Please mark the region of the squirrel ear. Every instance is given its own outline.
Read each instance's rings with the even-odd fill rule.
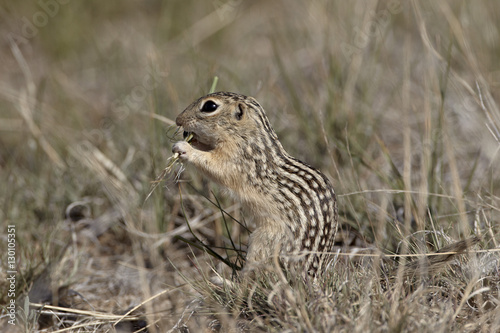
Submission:
[[[243,104],[239,103],[238,106],[238,108],[236,112],[235,111],[235,116],[237,120],[241,120],[242,119],[244,114],[244,110],[245,106]]]

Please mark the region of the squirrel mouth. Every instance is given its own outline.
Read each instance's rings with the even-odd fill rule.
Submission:
[[[209,151],[214,149],[215,147],[212,145],[203,141],[196,133],[192,132],[184,131],[183,134],[183,138],[192,146],[196,149],[204,151]]]

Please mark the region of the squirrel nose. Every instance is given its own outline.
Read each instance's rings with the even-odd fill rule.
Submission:
[[[186,122],[187,118],[189,118],[189,116],[186,117],[186,113],[185,110],[182,112],[177,116],[175,121],[177,126],[183,126]]]
[[[182,126],[183,123],[182,120],[181,116],[182,114],[178,116],[177,115],[176,121],[176,125],[178,126]]]

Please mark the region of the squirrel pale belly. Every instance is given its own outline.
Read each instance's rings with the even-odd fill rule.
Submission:
[[[180,159],[193,165],[206,176],[226,188],[242,202],[246,212],[253,216],[256,226],[250,237],[247,258],[247,262],[258,262],[267,260],[277,254],[284,260],[288,262],[299,256],[306,272],[314,274],[325,269],[327,253],[332,251],[338,220],[337,206],[335,192],[328,178],[319,171],[289,155],[282,146],[262,107],[254,98],[227,92],[217,92],[200,98],[184,110],[176,119],[177,126],[182,126],[185,132],[194,134],[191,142],[181,141],[174,144],[172,151],[179,154]]]

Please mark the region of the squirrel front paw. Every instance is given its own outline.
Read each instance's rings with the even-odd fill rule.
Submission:
[[[187,160],[189,157],[191,150],[193,149],[189,143],[185,141],[179,141],[173,145],[172,150],[173,154],[178,153],[181,160]]]

